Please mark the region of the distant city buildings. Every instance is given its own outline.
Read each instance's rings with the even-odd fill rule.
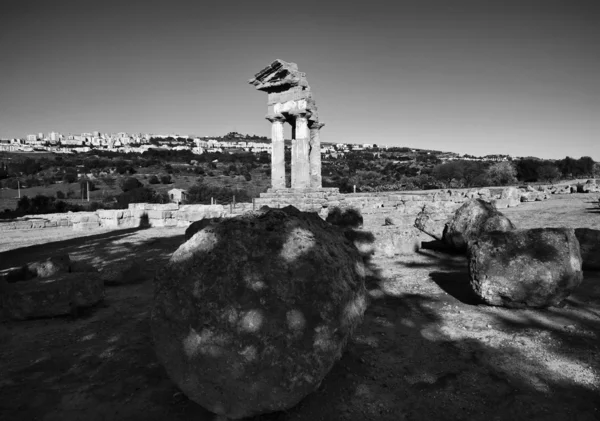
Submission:
[[[125,132],[111,133],[104,133],[97,131],[66,135],[53,131],[47,134],[41,133],[28,135],[23,139],[15,139],[0,141],[0,151],[22,151],[27,152],[44,151],[58,153],[79,153],[97,150],[130,153],[142,153],[153,148],[157,149],[179,151],[188,150],[195,154],[222,152],[233,152],[240,150],[256,153],[264,152],[271,153],[271,141],[258,141],[253,137],[233,132],[228,134],[223,141],[208,137],[192,137],[187,135],[171,134],[130,134]],[[334,145],[322,143],[320,152],[333,158],[344,156],[346,152],[367,150],[378,146],[371,144],[351,144],[339,143]]]

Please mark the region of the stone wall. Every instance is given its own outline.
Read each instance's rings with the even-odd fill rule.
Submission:
[[[411,230],[416,215],[426,206],[435,213],[451,215],[463,202],[471,198],[481,198],[495,203],[499,209],[516,206],[522,202],[545,200],[556,194],[600,192],[600,185],[593,179],[584,184],[528,187],[521,189],[513,187],[502,188],[458,189],[415,192],[389,192],[342,194],[336,188],[302,189],[276,189],[263,194],[252,203],[238,203],[226,205],[189,205],[137,203],[124,210],[99,210],[95,212],[73,212],[58,214],[33,215],[4,222],[0,221],[0,231],[12,229],[35,229],[65,226],[72,226],[74,230],[135,228],[144,225],[155,227],[185,227],[195,221],[206,218],[232,216],[259,209],[263,206],[278,208],[292,205],[304,211],[314,211],[325,217],[329,209],[334,207],[358,209],[363,216],[365,226],[369,227],[396,226],[396,228],[385,228],[386,231],[402,228]]]
[[[46,228],[65,227],[73,225],[73,221],[80,213],[67,212],[69,213],[44,214],[38,215],[28,215],[28,216],[5,221],[0,221],[0,231],[18,229],[16,230],[29,229],[39,229]]]

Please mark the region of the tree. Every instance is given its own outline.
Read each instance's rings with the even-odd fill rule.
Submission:
[[[453,180],[460,180],[464,178],[464,166],[461,161],[452,161],[437,165],[433,169],[433,176],[440,181],[449,184]]]
[[[521,159],[516,162],[517,174],[519,180],[526,182],[533,182],[537,181],[538,177],[537,169],[544,163],[538,159],[526,158],[525,159]]]
[[[156,175],[152,175],[149,179],[149,184],[159,184],[160,182],[157,176]]]
[[[507,161],[502,161],[494,164],[490,166],[486,172],[486,174],[490,181],[492,185],[498,186],[502,186],[509,185],[518,183],[516,178],[517,172],[515,168],[511,163]]]
[[[124,193],[138,188],[143,186],[141,182],[138,179],[134,177],[128,177],[123,180],[122,181],[120,186]]]
[[[77,175],[76,173],[68,172],[69,173],[65,173],[62,180],[66,183],[73,183],[77,181]]]
[[[548,182],[552,182],[558,180],[561,176],[561,171],[553,164],[547,163],[537,168],[538,180],[540,180]]]
[[[60,190],[59,189],[56,193],[56,198],[59,199],[65,199],[66,197],[66,195]]]
[[[170,175],[161,175],[160,180],[162,184],[170,184],[172,183]]]
[[[125,191],[116,197],[117,205],[121,208],[127,208],[130,203],[163,203],[165,200],[164,196],[156,193],[152,188],[146,187],[141,186],[130,190]]]

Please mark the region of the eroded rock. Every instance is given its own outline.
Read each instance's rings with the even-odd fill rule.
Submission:
[[[220,222],[223,218],[206,218],[194,222],[189,225],[185,232],[185,241],[189,240],[193,235],[207,226],[211,224]]]
[[[117,286],[137,283],[147,279],[147,276],[141,263],[135,260],[127,260],[115,263],[114,263],[101,271],[100,276],[104,283],[109,286]]]
[[[582,260],[582,266],[584,270],[600,270],[600,230],[598,230],[587,228],[578,228],[574,230],[579,243]]]
[[[80,308],[92,306],[104,299],[104,283],[96,273],[58,273],[50,277],[32,279],[25,282],[19,282],[9,283],[0,281],[0,295],[2,302],[2,307],[5,315],[12,319],[17,320],[73,314]]]
[[[484,302],[491,305],[517,308],[526,307],[547,307],[557,305],[569,295],[582,281],[582,263],[579,245],[573,229],[563,228],[539,228],[541,229],[517,230],[506,232],[492,232],[483,234],[469,244],[468,252],[470,283],[473,290]]]
[[[46,278],[54,275],[60,272],[68,272],[71,264],[70,258],[68,254],[62,254],[60,255],[54,256],[47,259],[46,261],[29,263],[27,266],[27,270],[35,277]]]
[[[179,247],[166,266],[155,278],[155,299],[151,320],[157,355],[170,377],[189,398],[212,412],[232,418],[237,418],[291,408],[317,387],[339,357],[350,333],[362,318],[366,305],[363,262],[358,252],[341,230],[325,222],[315,213],[294,212],[274,209],[260,215],[242,215],[205,228]]]
[[[421,231],[437,240],[442,240],[444,231],[449,219],[448,215],[444,213],[440,213],[432,212],[424,208],[417,216],[415,220],[414,226]]]
[[[463,204],[456,212],[453,217],[447,225],[443,235],[443,241],[450,246],[458,250],[466,251],[468,242],[477,239],[482,233],[493,231],[509,231],[515,229],[511,221],[496,209],[494,205],[480,199],[471,199]]]

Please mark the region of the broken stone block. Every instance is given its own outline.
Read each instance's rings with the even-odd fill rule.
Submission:
[[[419,230],[437,240],[442,240],[443,235],[446,225],[449,220],[448,214],[439,212],[431,212],[425,207],[417,216],[413,225]]]
[[[124,261],[113,264],[106,268],[103,268],[100,272],[100,276],[104,283],[109,286],[116,286],[137,283],[147,279],[143,266],[138,261],[135,260],[131,261]]]
[[[54,275],[60,272],[69,272],[69,268],[71,264],[71,261],[69,255],[65,253],[60,255],[54,256],[47,259],[46,261],[29,263],[27,266],[27,270],[35,277],[46,278]]]
[[[468,254],[470,283],[473,290],[484,302],[490,305],[516,308],[529,307],[537,308],[557,305],[569,295],[582,281],[582,261],[578,242],[573,229],[563,228],[539,228],[541,229],[517,230],[506,232],[491,232],[483,234],[469,244]]]
[[[14,320],[22,320],[34,318],[58,316],[75,313],[79,308],[92,306],[104,299],[104,283],[97,274],[89,273],[59,273],[47,278],[36,278],[20,282],[9,283],[0,281],[0,297],[5,315]]]
[[[496,209],[494,205],[481,199],[471,199],[463,204],[456,212],[450,221],[447,225],[442,237],[445,243],[459,251],[466,251],[468,242],[477,239],[482,233],[493,231],[509,231],[515,228],[511,221]]]
[[[171,379],[189,398],[214,413],[234,419],[291,408],[316,389],[338,359],[354,327],[361,321],[366,305],[363,258],[340,229],[322,220],[317,214],[272,209],[262,215],[244,214],[205,228],[181,245],[155,279],[155,296],[151,324],[157,356]]]
[[[600,230],[585,228],[578,228],[574,230],[579,243],[582,260],[582,266],[584,270],[600,270]]]

